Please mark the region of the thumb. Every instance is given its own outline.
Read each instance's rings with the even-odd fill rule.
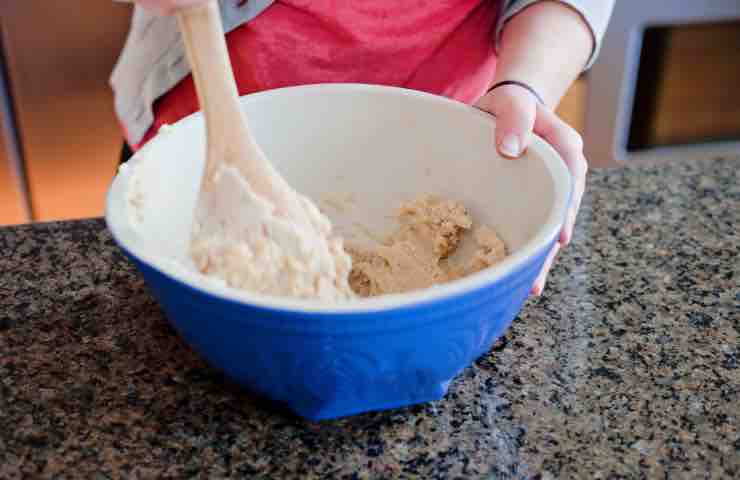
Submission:
[[[537,102],[530,93],[520,87],[507,85],[495,89],[481,99],[478,103],[478,107],[494,115],[496,119],[495,141],[498,152],[503,156],[511,158],[517,157],[528,147],[536,116]]]

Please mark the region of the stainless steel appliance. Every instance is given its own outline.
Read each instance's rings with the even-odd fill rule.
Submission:
[[[32,220],[50,220],[96,216],[103,213],[105,190],[115,170],[123,139],[113,114],[112,96],[108,83],[108,77],[125,39],[130,19],[132,5],[104,0],[8,0],[0,2],[0,30],[10,93],[10,101],[17,125],[17,138],[27,178]],[[7,174],[0,174],[0,190],[17,183],[6,179]],[[24,217],[7,217],[17,220]]]
[[[740,95],[737,88],[740,76],[740,0],[675,0],[669,1],[619,0],[616,4],[599,59],[587,75],[587,95],[584,136],[587,156],[593,166],[618,166],[627,163],[673,159],[683,157],[699,158],[740,153]],[[661,37],[673,39],[674,55],[658,42],[645,41]],[[693,110],[674,107],[689,104],[694,105]],[[703,32],[697,26],[715,26]],[[649,51],[656,46],[662,55]],[[708,101],[704,104],[700,103],[703,95]]]

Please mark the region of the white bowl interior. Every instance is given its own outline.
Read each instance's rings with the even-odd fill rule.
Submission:
[[[554,237],[565,212],[570,186],[569,174],[554,150],[537,137],[523,157],[514,161],[497,156],[493,142],[494,118],[465,105],[422,93],[387,87],[359,85],[318,85],[270,91],[242,98],[254,136],[276,167],[297,190],[311,197],[330,217],[339,233],[350,241],[365,243],[384,236],[396,226],[393,216],[401,201],[412,199],[423,193],[459,200],[469,208],[476,222],[496,228],[512,254],[505,262],[474,277],[423,292],[353,302],[342,308],[389,307],[438,295],[451,294],[495,279],[544,247]],[[109,192],[107,220],[115,237],[133,254],[159,267],[160,259],[185,258],[191,222],[204,161],[205,143],[203,118],[198,112],[160,133],[120,171]],[[245,294],[215,285],[203,285],[195,277],[182,280],[220,295],[276,307],[328,309],[333,307],[302,301]],[[131,227],[129,206],[125,196],[136,169],[144,208],[135,228]]]

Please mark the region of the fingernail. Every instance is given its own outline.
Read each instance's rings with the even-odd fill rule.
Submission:
[[[519,139],[516,135],[512,134],[508,134],[503,137],[499,148],[502,154],[507,156],[514,157],[519,156],[520,152],[520,144]]]

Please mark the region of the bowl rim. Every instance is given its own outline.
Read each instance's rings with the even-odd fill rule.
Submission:
[[[182,283],[201,293],[241,305],[288,313],[315,314],[358,314],[388,311],[429,304],[465,295],[489,286],[519,270],[539,254],[555,240],[566,217],[572,190],[572,179],[566,165],[555,149],[537,135],[533,134],[528,148],[541,158],[553,181],[555,199],[546,220],[528,241],[498,264],[460,279],[423,290],[329,303],[318,300],[289,298],[251,292],[234,288],[214,282],[196,282],[197,274],[182,276],[160,264],[124,241],[120,232],[126,227],[116,224],[111,213],[116,206],[124,201],[132,170],[128,166],[133,166],[145,157],[147,152],[156,142],[161,141],[162,135],[157,134],[138,151],[116,174],[107,190],[104,220],[111,235],[120,248],[131,257],[175,281]],[[321,83],[278,88],[245,95],[239,98],[242,105],[274,96],[311,92],[379,92],[383,94],[412,97],[422,101],[436,103],[447,108],[464,111],[479,118],[495,127],[495,117],[489,113],[455,100],[429,93],[399,87],[354,83]],[[175,128],[198,120],[203,115],[200,110],[169,126]]]

